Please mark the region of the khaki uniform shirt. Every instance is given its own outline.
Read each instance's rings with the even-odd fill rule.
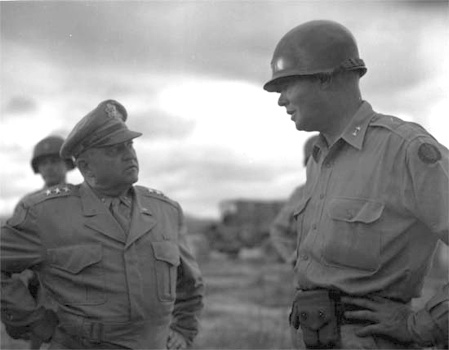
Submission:
[[[447,245],[449,224],[448,211],[449,188],[448,169],[448,150],[437,141],[419,125],[374,112],[367,102],[363,103],[340,138],[329,149],[322,135],[315,146],[307,168],[307,181],[302,199],[296,209],[298,240],[298,259],[295,269],[298,289],[311,289],[319,287],[335,289],[354,295],[365,295],[371,293],[408,302],[413,298],[420,296],[424,278],[429,268],[438,240],[443,240]],[[447,326],[447,294],[437,304],[443,307]]]
[[[296,260],[296,242],[297,238],[296,227],[296,222],[293,216],[297,203],[300,201],[303,193],[303,185],[296,187],[286,203],[282,208],[271,225],[270,230],[270,237],[274,247],[280,256],[286,263],[293,264]]]
[[[41,282],[57,302],[60,325],[58,331],[92,340],[130,348],[165,348],[169,326],[181,333],[190,343],[198,331],[198,315],[202,308],[203,284],[198,267],[187,246],[182,212],[179,205],[155,191],[139,186],[134,186],[133,207],[129,231],[125,232],[108,209],[84,182],[76,186],[70,185],[53,187],[22,202],[12,217],[2,229],[1,243],[2,295],[2,318],[13,325],[27,324],[39,317],[39,311],[29,293],[10,278],[10,274],[32,269],[38,272]]]

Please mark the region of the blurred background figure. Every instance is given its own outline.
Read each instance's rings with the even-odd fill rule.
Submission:
[[[302,184],[294,189],[287,202],[280,211],[273,222],[270,228],[270,237],[273,245],[276,251],[284,262],[289,264],[294,267],[296,260],[296,240],[297,238],[295,222],[293,215],[294,210],[303,194],[304,184]],[[309,138],[304,145],[304,166],[306,166],[313,149],[313,147],[318,138],[318,134]]]
[[[34,173],[40,174],[44,182],[44,189],[56,185],[65,184],[67,172],[75,168],[74,163],[72,159],[62,159],[59,153],[64,140],[61,136],[48,136],[37,143],[34,149],[31,164]]]
[[[64,140],[61,136],[51,135],[38,142],[34,147],[31,162],[31,166],[35,174],[40,174],[44,183],[43,188],[28,194],[24,198],[53,186],[58,185],[66,184],[67,172],[74,169],[75,165],[72,159],[63,159],[60,155],[60,150]],[[27,270],[17,275],[28,287],[32,296],[42,304],[51,309],[52,305],[51,300],[45,292],[41,288],[38,276],[36,273],[30,270]],[[30,349],[40,349],[42,342],[34,337],[30,337]]]

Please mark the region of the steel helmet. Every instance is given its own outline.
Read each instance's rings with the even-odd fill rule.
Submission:
[[[287,33],[283,37],[277,45],[271,62],[272,74],[272,79],[264,85],[264,89],[270,92],[277,92],[277,86],[284,78],[293,76],[312,75],[320,73],[330,73],[342,70],[358,70],[361,77],[366,73],[367,69],[362,59],[360,59],[356,42],[354,37],[348,29],[339,23],[327,20],[316,20],[304,23],[294,28]]]
[[[37,143],[33,151],[33,156],[31,161],[31,165],[34,173],[38,173],[38,165],[39,159],[45,156],[54,155],[60,156],[60,150],[64,140],[62,137],[56,136],[48,136]],[[68,170],[74,169],[75,167],[74,163],[72,159],[63,159],[66,163]]]

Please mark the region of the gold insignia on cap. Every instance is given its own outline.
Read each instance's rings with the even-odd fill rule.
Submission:
[[[115,118],[125,121],[124,117],[123,116],[117,109],[115,105],[110,103],[107,103],[106,106],[105,111],[109,118]]]

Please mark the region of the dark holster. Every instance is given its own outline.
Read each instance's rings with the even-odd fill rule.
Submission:
[[[337,304],[335,299],[330,291],[326,290],[314,290],[310,291],[298,291],[295,296],[290,317],[290,324],[297,329],[301,327],[303,335],[303,339],[307,348],[316,349],[316,348],[325,349],[333,348],[337,347],[340,341],[340,335],[339,320],[341,315],[338,315]]]

